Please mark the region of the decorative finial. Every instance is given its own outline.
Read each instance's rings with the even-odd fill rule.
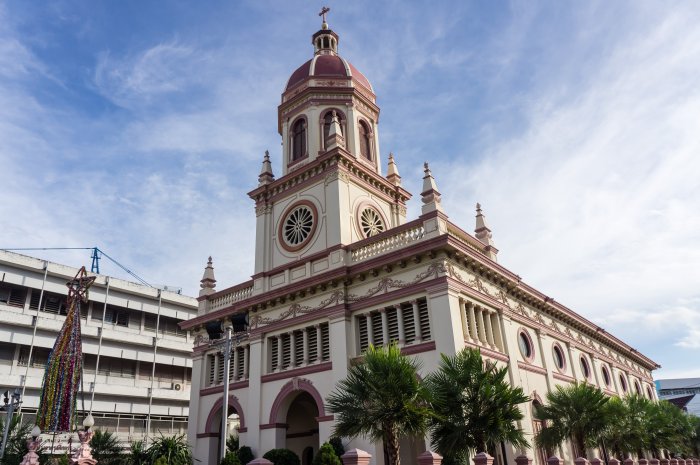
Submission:
[[[443,210],[441,204],[441,195],[437,188],[435,180],[432,175],[427,160],[424,164],[424,168],[423,189],[421,195],[423,204],[421,213],[426,214],[430,212],[437,211],[442,212]]]
[[[401,186],[401,177],[399,173],[397,165],[395,161],[393,153],[390,153],[388,159],[387,180],[396,186]]]
[[[487,224],[485,216],[483,214],[480,203],[476,203],[476,218],[475,237],[486,246],[484,251],[487,256],[493,260],[496,261],[498,251],[495,247],[491,231]]]
[[[207,265],[205,268],[202,279],[200,281],[200,286],[201,288],[199,294],[201,296],[210,294],[214,292],[216,281],[214,274],[213,261],[211,256],[208,257]]]
[[[261,171],[258,178],[259,182],[258,186],[260,186],[271,183],[274,179],[274,174],[273,174],[269,155],[269,151],[265,151],[264,159],[262,165]]]
[[[322,18],[322,29],[328,29],[328,25],[326,19],[326,15],[329,11],[330,13],[330,8],[325,6],[323,6],[319,14]]]
[[[326,150],[328,151],[337,147],[345,148],[345,142],[344,137],[342,133],[342,128],[337,114],[334,109],[332,112],[332,118],[329,130],[329,134],[326,138],[325,143]]]

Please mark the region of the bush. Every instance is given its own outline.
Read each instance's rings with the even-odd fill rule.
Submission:
[[[290,450],[281,448],[282,449],[273,449],[264,454],[262,457],[270,461],[275,465],[300,465],[300,461],[298,456]]]
[[[341,439],[340,437],[335,436],[330,438],[329,443],[333,448],[338,458],[341,458],[344,453],[345,453],[345,449]]]
[[[64,454],[64,455],[60,457],[58,461],[58,465],[70,465],[70,461],[67,454]]]
[[[240,461],[241,465],[246,465],[253,460],[255,457],[250,447],[246,446],[240,446],[236,454]]]
[[[314,457],[312,465],[341,465],[341,461],[339,457],[338,457],[334,448],[330,443],[326,442],[321,447],[315,457]]]
[[[235,453],[239,448],[239,439],[238,435],[230,434],[227,439],[226,441],[226,445],[228,452],[232,452]]]
[[[168,462],[168,460],[163,456],[162,456],[155,460],[154,465],[169,465]]]
[[[236,454],[232,452],[228,452],[220,463],[220,465],[241,465],[241,461],[240,460]]]

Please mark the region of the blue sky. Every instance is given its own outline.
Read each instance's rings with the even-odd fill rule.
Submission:
[[[617,335],[664,366],[656,377],[700,376],[700,27],[700,3],[635,1],[539,2],[374,2],[330,2],[329,25],[341,35],[340,52],[372,81],[381,108],[380,145],[383,158],[394,152],[407,189],[419,194],[423,160],[429,160],[450,218],[467,230],[473,230],[475,202],[482,202],[500,251],[499,261],[539,289]],[[0,247],[99,247],[151,283],[179,286],[194,295],[208,254],[213,256],[220,287],[247,280],[253,268],[254,212],[246,193],[254,187],[263,151],[269,149],[280,173],[280,138],[276,131],[276,107],[289,74],[312,55],[310,37],[319,27],[320,1],[169,2],[143,1],[98,2],[90,1],[22,2],[0,2],[0,215],[3,219]],[[32,253],[73,266],[89,265],[89,251]],[[120,270],[104,261],[101,271],[121,277]],[[418,195],[409,206],[409,218],[419,214]]]

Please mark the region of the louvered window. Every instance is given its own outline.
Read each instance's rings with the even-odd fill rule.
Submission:
[[[308,337],[308,343],[309,363],[313,363],[313,362],[317,361],[317,348],[318,344],[317,337],[317,332],[315,327],[307,327]]]
[[[330,359],[330,351],[329,328],[329,324],[321,324],[322,350],[322,359],[326,361]]]
[[[291,339],[289,335],[286,334],[282,336],[281,340],[282,344],[282,369],[286,369],[290,367],[291,363]]]
[[[41,304],[41,311],[65,315],[67,313],[66,304],[66,296],[49,292],[44,292]],[[41,292],[39,291],[34,291],[31,296],[30,305],[30,309],[36,309],[39,307],[39,303]]]
[[[367,326],[367,320],[364,314],[356,317],[358,323],[359,345],[359,352],[362,353],[367,349],[369,344]]]
[[[372,332],[374,344],[375,348],[376,347],[384,345],[383,335],[382,320],[381,313],[378,312],[371,315],[372,327]]]
[[[269,345],[268,344],[270,355],[270,372],[277,370],[278,366],[278,341],[276,337],[272,337],[268,339]]]
[[[415,332],[415,327],[413,315],[413,308],[412,304],[402,304],[401,309],[403,317],[404,328],[405,342],[406,345],[413,343],[415,340],[416,333]]]
[[[216,355],[217,359],[217,384],[223,384],[224,372],[224,355],[223,353],[219,353]]]
[[[231,383],[234,378],[235,368],[235,363],[234,351],[237,349],[232,349],[230,356],[229,375],[229,383],[230,381]]]
[[[18,307],[23,307],[25,303],[26,299],[27,289],[25,288],[12,286],[5,284],[0,286],[0,303],[5,303],[8,305]]]
[[[387,315],[388,333],[390,342],[398,341],[399,339],[398,317],[397,312],[395,308],[391,307],[392,308],[386,308],[385,311]]]
[[[207,360],[209,371],[208,385],[211,386],[215,385],[216,379],[215,372],[216,374],[216,358],[215,354],[207,354]]]
[[[246,354],[245,347],[237,347],[236,349],[238,357],[238,365],[236,368],[236,375],[238,379],[244,378],[244,370],[246,362],[245,357]]]
[[[296,365],[299,366],[304,363],[303,357],[304,347],[304,331],[294,331],[295,339],[295,344],[294,349]]]
[[[420,325],[422,337],[423,340],[427,340],[431,339],[431,335],[428,308],[426,299],[418,299]]]

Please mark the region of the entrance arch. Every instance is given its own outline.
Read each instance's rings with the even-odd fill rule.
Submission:
[[[216,461],[212,463],[219,463],[220,460],[219,453],[221,441],[226,439],[221,437],[221,428],[222,416],[223,398],[219,398],[210,411],[205,424],[205,431],[203,436],[207,436],[213,439],[216,438],[215,443],[216,447],[215,450],[210,450],[211,459]],[[232,434],[231,426],[237,425],[237,433],[243,433],[247,431],[245,424],[245,418],[241,404],[236,396],[230,394],[228,402],[228,410],[227,415],[229,419],[229,424],[228,435]]]
[[[302,379],[294,379],[284,385],[276,397],[270,412],[269,423],[278,427],[277,443],[276,447],[288,448],[297,455],[303,465],[311,465],[312,458],[319,451],[319,420],[327,420],[322,396],[310,381]]]

